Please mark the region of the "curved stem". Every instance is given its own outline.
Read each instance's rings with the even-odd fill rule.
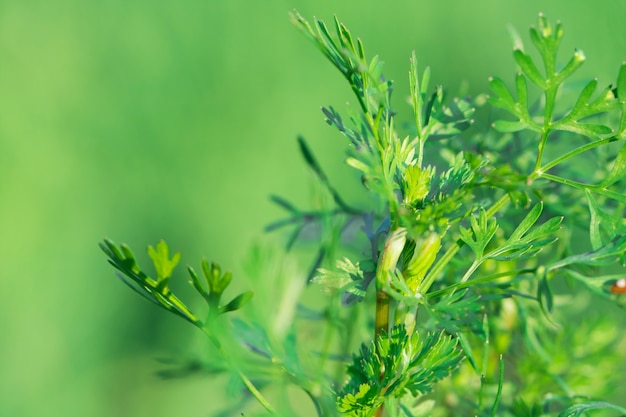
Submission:
[[[248,390],[255,398],[267,411],[273,415],[277,415],[276,411],[275,411],[271,405],[264,397],[251,381],[247,377],[244,373],[237,369],[237,373],[242,382]]]
[[[239,369],[235,367],[236,373],[244,385],[252,395],[267,411],[273,415],[278,415],[276,411],[248,377]],[[211,333],[209,328],[204,325],[201,329],[205,335],[209,338],[219,352],[224,358],[226,362],[230,364],[230,359],[223,347],[215,335]]]

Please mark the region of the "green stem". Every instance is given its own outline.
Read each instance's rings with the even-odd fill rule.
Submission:
[[[326,312],[326,326],[322,343],[320,354],[320,360],[318,365],[318,369],[322,375],[328,358],[330,350],[330,346],[332,341],[333,331],[335,327],[336,317],[338,312],[335,307],[336,303],[332,299],[330,305]]]
[[[592,186],[582,183],[554,175],[549,174],[545,173],[540,173],[538,177],[546,179],[555,182],[570,186],[584,191],[585,190],[591,188]]]
[[[397,228],[391,232],[385,243],[384,247],[380,255],[376,271],[376,306],[375,335],[379,336],[382,331],[387,329],[389,322],[389,295],[385,292],[385,288],[389,285],[390,278],[390,274],[394,273],[398,261],[405,244],[407,231],[403,228]]]
[[[548,180],[566,185],[583,191],[588,190],[603,195],[607,197],[626,204],[626,195],[612,191],[602,187],[587,184],[571,180],[557,176],[545,173],[538,173],[538,178],[543,178]]]
[[[423,157],[425,141],[422,137],[418,137],[418,155],[417,166],[421,168],[423,164]]]
[[[383,331],[388,331],[389,315],[389,297],[383,290],[378,290],[376,294],[376,306],[375,329],[375,339],[378,339]],[[382,417],[384,409],[384,404],[382,404],[377,408],[375,413],[375,417]],[[382,379],[382,373],[381,376]]]
[[[499,359],[499,378],[497,391],[495,400],[492,409],[491,415],[492,417],[496,417],[496,414],[498,407],[499,402],[502,392],[504,376],[504,367],[502,354],[500,354]]]
[[[538,147],[536,163],[535,167],[534,172],[538,172],[540,171],[542,162],[543,154],[549,133],[550,132],[547,127],[544,126]]]
[[[231,364],[230,358],[217,338],[210,330],[207,326],[203,326],[201,329],[206,336],[210,339],[220,354],[224,357],[225,361],[231,365],[235,369],[238,376],[244,385],[252,395],[267,411],[273,415],[278,415],[272,406],[251,381],[241,370]]]
[[[464,275],[459,282],[461,284],[465,283],[478,268],[482,263],[484,261],[484,257],[480,259],[476,259],[468,269]]]
[[[474,285],[490,282],[503,277],[514,276],[518,276],[524,274],[533,274],[536,272],[536,268],[527,268],[525,269],[521,269],[509,270],[502,272],[480,277],[469,281],[456,283],[449,286],[443,289],[431,292],[427,295],[429,299],[438,297],[446,294],[451,290],[457,291]]]
[[[389,315],[389,310],[390,298],[384,291],[380,290],[381,291],[377,291],[376,298],[376,306],[375,329],[375,336],[379,337],[383,331],[388,331]]]
[[[614,141],[619,140],[613,136],[608,138],[603,139],[592,142],[579,147],[557,158],[543,166],[539,169],[539,173],[535,172],[529,176],[529,179],[534,179],[546,172],[555,166],[569,159],[587,151],[592,149]]]
[[[406,237],[407,231],[403,228],[392,229],[391,235],[387,239],[378,261],[376,272],[376,306],[375,329],[375,341],[381,335],[383,331],[388,331],[390,316],[389,312],[390,298],[385,289],[389,284],[390,278],[390,274],[394,273],[400,256],[406,242]],[[375,412],[376,417],[382,416],[385,405],[381,405]]]

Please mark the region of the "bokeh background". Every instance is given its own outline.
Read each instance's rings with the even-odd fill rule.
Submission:
[[[267,200],[272,192],[306,206],[311,190],[311,179],[298,153],[295,136],[304,134],[330,176],[348,198],[359,196],[352,189],[355,177],[342,165],[344,139],[325,124],[319,106],[331,104],[339,108],[352,97],[340,76],[288,21],[287,13],[296,7],[304,16],[331,19],[334,12],[364,41],[367,53],[382,55],[387,77],[396,81],[395,100],[401,116],[406,108],[408,58],[415,49],[421,68],[430,64],[435,82],[444,84],[452,94],[463,89],[472,93],[486,92],[489,74],[511,80],[515,70],[507,26],[515,26],[524,37],[540,11],[565,23],[564,51],[583,48],[588,58],[579,78],[598,77],[602,85],[613,81],[626,54],[626,2],[575,0],[334,1],[90,0],[0,0],[0,368],[0,416],[25,417],[67,416],[108,417],[208,416],[224,394],[205,376],[163,381],[154,374],[163,367],[156,359],[191,354],[202,347],[195,330],[138,298],[117,280],[96,243],[105,236],[128,243],[138,252],[162,238],[183,254],[183,263],[197,265],[204,255],[239,273],[252,243],[263,238],[263,226],[283,214]]]

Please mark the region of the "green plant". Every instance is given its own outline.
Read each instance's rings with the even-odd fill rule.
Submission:
[[[624,341],[608,315],[590,318],[586,312],[600,297],[624,307],[614,283],[623,278],[626,259],[626,195],[626,63],[620,67],[616,84],[597,91],[598,80],[591,80],[575,97],[565,83],[583,63],[586,56],[578,50],[562,68],[556,60],[563,29],[541,16],[529,35],[543,65],[543,71],[518,40],[513,56],[521,72],[515,77],[513,93],[501,78],[488,81],[494,96],[447,100],[442,87],[430,88],[428,67],[419,75],[415,54],[410,61],[410,97],[415,123],[404,136],[398,132],[391,102],[392,83],[383,77],[381,60],[367,58],[361,41],[336,19],[334,35],[320,19],[312,24],[296,13],[291,19],[345,77],[358,103],[346,118],[332,107],[322,109],[327,121],[349,139],[347,164],[356,169],[371,198],[369,207],[349,205],[333,186],[302,137],[298,139],[302,155],[322,186],[321,208],[303,211],[281,197],[271,197],[289,216],[268,226],[268,230],[292,227],[287,253],[303,238],[305,228],[318,227],[322,235],[308,279],[269,249],[255,249],[249,272],[262,282],[255,297],[270,301],[241,309],[242,317],[230,317],[250,300],[252,293],[246,291],[224,304],[220,301],[232,278],[218,266],[202,261],[202,278],[189,266],[190,282],[209,307],[203,319],[171,292],[167,284],[181,256],[171,256],[164,241],[148,249],[156,271],[156,280],[140,269],[130,248],[106,240],[100,245],[124,282],[145,297],[203,330],[220,354],[216,369],[233,372],[245,388],[237,401],[253,396],[265,409],[247,408],[246,415],[264,412],[274,415],[365,416],[580,416],[598,408],[626,414],[625,408],[598,400],[621,378],[614,365],[624,359],[616,344]],[[310,408],[281,401],[279,409],[262,393],[269,384],[298,386],[310,399]],[[313,309],[300,299],[306,288],[322,289],[327,295]],[[344,231],[360,227],[364,233],[346,240]],[[490,108],[503,109],[492,124]]]

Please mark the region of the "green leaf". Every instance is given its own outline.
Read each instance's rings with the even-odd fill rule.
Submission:
[[[274,358],[275,356],[267,331],[258,323],[244,321],[238,318],[231,319],[234,333],[236,336],[246,348],[255,353],[268,358]]]
[[[368,411],[376,408],[380,404],[379,400],[377,401],[376,395],[373,395],[372,386],[366,383],[362,383],[355,392],[350,392],[346,393],[340,397],[338,397],[338,411],[342,413],[349,413],[350,416],[362,416],[369,415]]]
[[[518,112],[516,105],[516,102],[503,81],[497,77],[491,77],[489,81],[490,88],[496,93],[497,97],[490,97],[489,100],[494,106],[500,107],[508,111],[513,114],[517,114]]]
[[[512,121],[498,120],[493,123],[493,128],[499,132],[506,133],[511,133],[521,131],[528,128],[528,124],[522,121]]]
[[[486,255],[487,258],[499,260],[507,260],[527,258],[539,252],[542,248],[555,242],[557,239],[555,235],[560,228],[563,217],[555,217],[550,219],[538,226],[532,227],[538,219],[541,213],[543,207],[542,203],[538,203],[531,210],[505,243],[498,248],[496,248]]]
[[[623,273],[618,274],[596,275],[590,276],[581,274],[581,273],[573,269],[567,268],[563,268],[561,271],[582,284],[592,292],[604,298],[615,300],[615,298],[611,296],[609,289],[614,282],[624,277]]]
[[[513,242],[521,239],[536,222],[539,218],[543,209],[543,202],[540,202],[533,207],[522,221],[517,227],[511,235],[508,240],[509,242]]]
[[[303,136],[298,136],[299,148],[307,164],[318,178],[321,183],[328,191],[337,205],[349,213],[359,213],[359,211],[351,208],[345,203],[337,191],[330,183],[328,178],[317,161]]]
[[[563,33],[562,25],[559,22],[554,28],[549,24],[546,17],[542,14],[540,14],[538,20],[538,28],[531,28],[530,32],[531,40],[542,56],[547,75],[555,73],[555,65],[556,55]]]
[[[568,63],[558,74],[556,78],[556,82],[559,83],[573,75],[583,64],[586,59],[584,52],[580,50],[576,49],[573,56]]]
[[[229,272],[227,272],[222,275],[220,266],[215,263],[209,264],[206,260],[202,260],[202,268],[210,293],[222,294],[229,285],[232,279],[232,274]]]
[[[113,266],[125,276],[129,278],[138,285],[141,289],[143,291],[149,292],[157,286],[157,282],[145,274],[140,268],[136,262],[135,257],[130,248],[126,244],[121,244],[119,249],[114,242],[106,238],[103,243],[100,243],[100,247],[109,258],[109,263]],[[128,283],[122,278],[127,285]]]
[[[525,121],[531,120],[528,112],[528,89],[527,85],[526,80],[520,73],[516,78],[516,89],[518,96],[518,104],[517,106],[518,110],[522,116],[521,119]]]
[[[460,237],[470,248],[474,254],[476,259],[479,260],[483,258],[484,250],[495,234],[498,228],[497,222],[495,218],[487,219],[486,211],[481,209],[477,219],[476,215],[470,217],[471,230],[462,227],[459,229]]]
[[[543,267],[539,267],[536,274],[538,279],[537,296],[541,310],[543,313],[545,318],[556,327],[560,327],[553,320],[550,313],[552,312],[554,304],[554,298],[553,293],[548,280],[548,275],[546,269]]]
[[[565,119],[566,120],[570,118],[578,118],[583,112],[587,104],[596,88],[598,83],[597,79],[593,79],[584,87],[571,111]]]
[[[546,90],[546,83],[544,78],[541,74],[530,56],[526,54],[520,49],[516,49],[514,52],[514,56],[515,60],[526,77],[532,82],[539,87]]]
[[[347,158],[346,163],[350,166],[366,174],[370,172],[371,170],[370,166],[360,160],[357,159],[352,157],[348,157],[350,158]]]
[[[602,113],[617,107],[617,103],[614,95],[610,87],[606,87],[598,96],[595,100],[590,101],[591,97],[597,86],[597,80],[591,80],[583,89],[571,111],[561,119],[552,124],[553,129],[570,131],[579,134],[593,138],[597,138],[600,135],[613,133],[613,129],[603,124],[593,123],[581,123],[580,120],[590,116]]]
[[[593,139],[598,139],[600,134],[601,135],[609,134],[613,133],[613,129],[610,127],[602,124],[584,123],[571,122],[566,124],[559,124],[556,128],[589,137]]]
[[[549,219],[542,224],[532,229],[525,235],[519,240],[523,244],[534,242],[535,244],[539,244],[538,239],[548,236],[553,235],[560,230],[560,226],[563,220],[563,217],[554,217]],[[547,240],[551,242],[553,241],[551,238]]]
[[[443,332],[431,333],[421,336],[417,333],[408,335],[404,326],[395,326],[388,335],[385,331],[373,342],[362,345],[359,355],[354,355],[352,364],[348,368],[349,380],[338,396],[338,405],[342,412],[352,413],[359,416],[366,415],[384,401],[385,397],[401,397],[407,393],[415,396],[430,392],[436,382],[450,374],[458,365],[463,356],[457,346],[456,340]]]
[[[563,267],[574,264],[587,265],[603,265],[611,263],[615,261],[626,252],[626,236],[619,236],[612,241],[599,248],[599,249],[586,252],[580,254],[572,255],[551,264],[548,268],[549,271],[556,270]]]
[[[428,89],[430,78],[430,68],[426,67],[422,75],[421,84],[420,81],[417,66],[417,59],[414,51],[413,50],[410,62],[409,76],[411,99],[413,107],[416,127],[419,137],[422,136],[421,128],[427,125],[429,121],[426,114],[425,101],[425,97]]]
[[[479,377],[481,375],[481,371],[478,367],[477,363],[474,357],[472,348],[467,337],[464,333],[459,333],[457,336],[459,344],[463,351],[465,356],[476,373]]]
[[[201,328],[202,324],[182,301],[167,288],[167,282],[173,269],[181,257],[177,253],[170,261],[167,245],[162,241],[157,244],[157,250],[150,246],[148,250],[159,276],[158,282],[151,278],[140,269],[130,248],[123,244],[118,248],[113,241],[106,239],[100,245],[101,249],[109,256],[109,263],[115,267],[121,274],[117,274],[125,284],[148,300],[155,303],[161,307]]]
[[[615,410],[622,414],[626,414],[626,409],[608,402],[598,401],[589,401],[582,403],[573,405],[569,407],[560,413],[557,417],[577,417],[581,416],[587,412],[591,410],[602,409],[610,409]]]
[[[166,285],[167,280],[171,277],[172,272],[180,261],[180,253],[178,252],[173,255],[171,259],[169,257],[169,249],[165,241],[162,240],[156,244],[156,249],[152,246],[148,246],[148,254],[152,260],[157,274],[157,280],[160,285]]]
[[[191,266],[187,267],[188,272],[191,277],[191,281],[190,282],[199,294],[204,298],[206,302],[210,304],[210,294],[204,286],[199,277],[195,271]]]
[[[354,287],[363,280],[364,274],[360,267],[359,262],[353,263],[349,259],[344,257],[343,260],[337,260],[336,265],[337,270],[331,270],[320,268],[317,270],[318,274],[312,278],[311,282],[321,285],[326,293],[330,293],[341,290],[346,290],[350,291],[350,287]]]
[[[101,249],[109,258],[114,259],[124,259],[125,257],[124,255],[114,242],[111,240],[106,238],[98,245]]]
[[[431,180],[434,175],[435,171],[434,167],[421,168],[417,165],[411,165],[405,170],[403,183],[404,185],[404,202],[407,204],[412,204],[423,200],[429,193]]]
[[[247,291],[240,294],[233,299],[228,303],[220,308],[220,314],[226,313],[240,309],[246,304],[250,301],[254,294],[252,291]]]

